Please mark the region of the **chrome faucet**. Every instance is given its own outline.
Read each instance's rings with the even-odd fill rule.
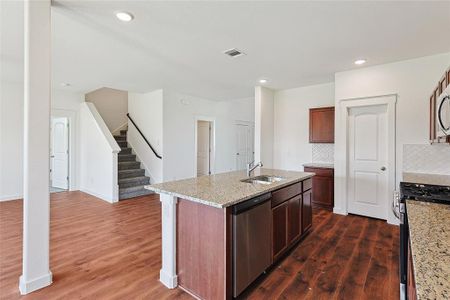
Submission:
[[[262,162],[259,162],[259,163],[255,165],[253,160],[253,162],[248,163],[247,166],[246,170],[247,174],[247,177],[250,177],[252,171],[256,169],[258,167],[263,167],[263,166]]]

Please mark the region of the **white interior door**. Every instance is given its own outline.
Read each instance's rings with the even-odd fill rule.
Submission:
[[[210,135],[211,126],[210,122],[206,121],[198,121],[197,126],[197,176],[210,175],[210,165],[211,141],[210,142],[211,133]]]
[[[236,158],[236,169],[241,170],[246,168],[246,164],[254,160],[253,147],[254,147],[253,138],[254,135],[252,126],[240,124],[237,124],[236,127],[237,136],[237,140],[236,145],[237,145]]]
[[[388,150],[388,128],[387,105],[376,105],[350,108],[348,119],[349,153],[348,162],[348,212],[361,215],[387,220],[387,206],[390,200],[388,188],[389,186],[388,182],[389,178],[387,169],[389,148]]]
[[[51,186],[63,189],[68,189],[69,154],[68,129],[68,118],[52,118],[51,127]]]

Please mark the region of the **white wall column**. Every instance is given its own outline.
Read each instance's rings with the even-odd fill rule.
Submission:
[[[51,27],[50,10],[51,4],[50,0],[25,0],[24,11],[24,28],[25,32],[24,51],[25,56],[24,63],[24,175],[23,254],[23,269],[19,284],[20,294],[26,294],[52,284],[52,275],[49,269],[49,228],[50,218],[49,195],[49,144],[50,118],[51,60]]]
[[[178,285],[177,281],[176,264],[176,213],[177,197],[160,193],[160,200],[162,203],[162,267],[160,271],[160,281],[167,287],[172,289]]]
[[[270,89],[259,86],[258,85],[255,89],[255,158],[255,162],[261,161],[266,168],[273,168],[274,129],[274,92]]]

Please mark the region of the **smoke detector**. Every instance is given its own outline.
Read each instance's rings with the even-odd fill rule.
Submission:
[[[224,55],[225,54],[229,56],[235,58],[233,57],[237,57],[241,56],[246,55],[245,53],[235,48],[234,48],[232,49],[231,49],[224,51]]]

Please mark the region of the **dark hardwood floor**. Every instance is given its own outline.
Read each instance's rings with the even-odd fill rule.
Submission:
[[[49,287],[21,297],[18,291],[18,279],[21,273],[22,221],[22,201],[0,202],[0,299],[193,299],[180,289],[170,290],[165,288],[158,280],[161,261],[161,233],[159,196],[152,195],[124,201],[112,205],[81,192],[64,192],[51,195],[51,268],[55,282]],[[270,272],[261,278],[243,297],[252,299],[399,299],[398,258],[398,228],[383,221],[354,216],[339,216],[326,211],[316,210],[313,219],[313,230],[303,241]]]

